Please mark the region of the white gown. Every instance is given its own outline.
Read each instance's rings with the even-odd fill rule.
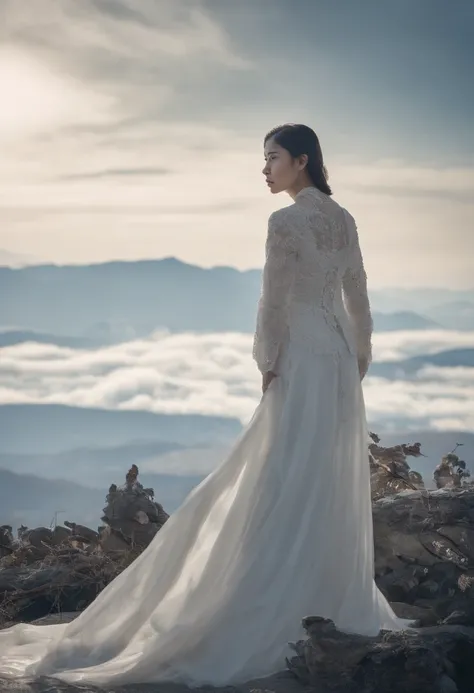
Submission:
[[[270,216],[253,354],[260,370],[278,373],[226,459],[188,496],[139,558],[110,584],[76,620],[66,625],[36,626],[21,624],[0,632],[0,677],[51,675],[70,682],[103,685],[167,681],[185,682],[188,686],[237,684],[285,669],[285,656],[292,656],[288,644],[305,636],[300,621],[307,615],[330,617],[341,630],[374,635],[381,629],[401,630],[408,622],[398,619],[373,581],[373,543],[366,416],[357,358],[370,363],[372,325],[364,268],[354,219],[330,197],[313,188],[304,188],[293,203]]]

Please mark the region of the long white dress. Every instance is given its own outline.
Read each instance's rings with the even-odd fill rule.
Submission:
[[[285,656],[292,655],[288,643],[304,637],[300,621],[307,615],[330,617],[341,630],[374,635],[381,629],[403,630],[407,622],[398,619],[373,581],[373,540],[368,455],[368,431],[357,357],[370,362],[372,324],[364,269],[355,222],[346,210],[316,188],[304,188],[292,204],[270,215],[253,355],[260,370],[277,373],[227,458],[185,499],[140,557],[110,584],[76,620],[66,625],[36,626],[21,624],[0,632],[0,677],[51,675],[70,682],[104,685],[166,681],[184,682],[190,686],[236,684],[285,669]]]

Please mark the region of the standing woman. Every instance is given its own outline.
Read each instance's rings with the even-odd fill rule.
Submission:
[[[364,268],[354,218],[331,198],[318,137],[305,125],[285,125],[271,131],[264,139],[265,177],[272,194],[286,192],[293,202],[270,216],[253,354],[262,376],[263,395],[251,419],[222,463],[189,495],[140,556],[104,590],[76,620],[67,625],[35,626],[21,624],[0,632],[0,676],[54,676],[70,682],[107,686],[130,683],[173,681],[193,686],[238,684],[285,668],[285,657],[292,654],[287,644],[305,636],[300,621],[308,614],[332,619],[340,630],[375,636],[381,628],[401,630],[407,623],[397,618],[373,580],[373,544],[367,425],[361,381],[370,365],[372,324]]]

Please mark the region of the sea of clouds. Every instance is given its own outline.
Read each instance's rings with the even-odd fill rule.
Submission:
[[[2,349],[0,364],[0,404],[16,403],[59,404],[110,409],[145,410],[159,413],[221,415],[239,418],[243,424],[248,422],[261,396],[261,378],[251,357],[252,339],[251,334],[233,333],[196,334],[190,332],[173,334],[159,331],[147,338],[95,349],[83,350],[31,343],[26,343]],[[419,372],[414,380],[388,380],[368,375],[363,384],[368,418],[371,423],[409,420],[412,428],[422,427],[443,430],[474,430],[474,368],[441,368],[428,366]],[[474,333],[433,330],[374,334],[374,361],[400,360],[414,355],[431,353],[459,347],[474,347]]]

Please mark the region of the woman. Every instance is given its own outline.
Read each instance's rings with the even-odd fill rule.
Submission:
[[[236,684],[284,669],[289,643],[304,636],[300,620],[307,615],[330,617],[341,630],[374,635],[381,629],[402,629],[406,623],[397,618],[373,581],[373,546],[368,451],[368,435],[361,382],[371,361],[372,323],[358,235],[353,218],[331,198],[318,137],[304,125],[285,125],[269,132],[264,142],[266,180],[272,194],[287,191],[294,203],[270,215],[253,355],[263,377],[263,395],[252,418],[221,465],[195,488],[139,558],[110,584],[82,614],[70,624],[38,627],[21,624],[0,633],[0,676],[51,675],[72,682],[108,685],[175,680],[192,686]]]

